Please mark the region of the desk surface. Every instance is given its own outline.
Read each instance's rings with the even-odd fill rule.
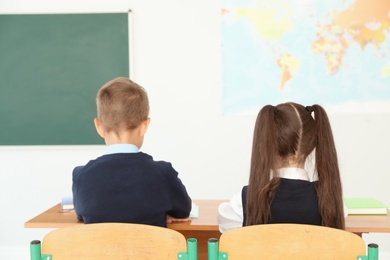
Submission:
[[[194,218],[187,222],[177,222],[169,224],[168,223],[168,227],[177,230],[189,231],[193,230],[200,231],[218,231],[218,226],[216,217],[218,205],[223,201],[221,200],[194,200],[194,203],[199,206],[199,218]],[[62,212],[60,203],[31,219],[24,224],[24,228],[60,228],[79,224],[83,224],[83,222],[77,220],[75,210],[63,211]]]
[[[218,231],[217,214],[218,205],[224,200],[194,200],[194,203],[199,206],[199,218],[192,219],[190,222],[183,222],[168,224],[169,228],[180,231]],[[28,221],[24,225],[25,228],[60,228],[79,224],[83,224],[83,222],[77,221],[75,212],[73,210],[62,213],[60,204],[58,204]],[[346,219],[346,230],[355,233],[369,233],[373,232],[386,233],[390,233],[390,214],[386,215],[360,215],[348,216]]]

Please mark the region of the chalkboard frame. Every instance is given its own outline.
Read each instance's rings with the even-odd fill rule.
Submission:
[[[103,140],[98,136],[94,128],[93,119],[96,115],[95,99],[96,93],[101,86],[110,79],[121,76],[130,78],[132,67],[131,61],[132,57],[131,11],[120,13],[33,14],[12,14],[0,15],[0,57],[0,76],[0,117],[2,122],[0,129],[0,145],[97,145],[104,144]]]

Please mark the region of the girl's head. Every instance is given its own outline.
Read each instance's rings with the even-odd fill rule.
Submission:
[[[294,103],[285,103],[274,106],[269,105],[260,110],[256,123],[254,133],[252,160],[258,160],[258,155],[267,156],[261,149],[263,143],[267,143],[271,163],[269,169],[274,169],[284,167],[303,167],[307,156],[313,151],[317,144],[316,131],[316,126],[313,116],[312,118],[313,107],[307,107]]]
[[[315,150],[315,170],[318,175],[316,186],[319,200],[319,209],[325,226],[344,228],[341,184],[336,151],[329,121],[326,112],[320,105],[306,106],[290,102],[275,106],[267,105],[260,110],[255,125],[251,161],[251,165],[247,201],[247,225],[266,223],[271,219],[270,205],[279,184],[278,168],[291,167],[304,168],[307,157]]]

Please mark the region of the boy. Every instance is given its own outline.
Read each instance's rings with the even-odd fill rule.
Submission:
[[[107,154],[89,162],[84,166],[76,167],[73,171],[73,197],[75,210],[77,214],[77,218],[85,223],[116,222],[147,224],[165,227],[167,222],[171,222],[172,218],[176,219],[188,218],[191,210],[191,200],[184,186],[170,163],[162,161],[154,161],[151,156],[139,151],[150,121],[149,114],[149,105],[146,91],[140,86],[126,78],[117,78],[108,82],[99,90],[96,98],[97,108],[97,117],[94,121],[97,132],[105,141],[107,145]]]

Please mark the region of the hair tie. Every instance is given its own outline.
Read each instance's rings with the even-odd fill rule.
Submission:
[[[315,109],[311,106],[306,106],[306,110],[310,113],[312,113],[314,110]]]

